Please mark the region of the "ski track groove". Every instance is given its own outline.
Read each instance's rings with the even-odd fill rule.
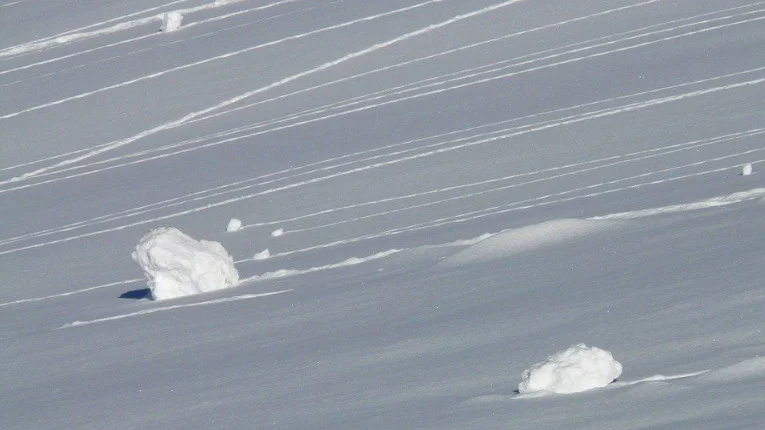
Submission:
[[[75,158],[64,160],[51,166],[38,169],[7,181],[0,181],[1,185],[35,176],[57,168],[78,162],[131,143],[140,139],[183,124],[195,118],[225,107],[260,93],[265,92],[293,81],[335,66],[350,60],[404,41],[469,18],[493,11],[524,0],[508,0],[501,3],[490,6],[471,12],[459,15],[444,21],[424,27],[389,40],[349,54],[311,69],[289,76],[271,84],[240,95],[203,110],[190,113],[179,119],[155,127],[128,138],[113,142],[108,145]],[[285,40],[292,40],[309,36],[320,32],[327,31],[387,16],[393,15],[440,2],[442,0],[429,0],[421,3],[339,24],[299,35],[293,36],[242,50],[210,58],[203,61],[207,62],[244,52],[248,52],[270,44],[275,44]],[[194,62],[180,67],[187,68],[200,62]],[[142,77],[142,80],[157,73]],[[20,111],[11,115],[16,116]],[[0,119],[7,118],[7,115]]]
[[[621,48],[615,50],[592,54],[582,57],[578,57],[555,63],[518,71],[496,77],[485,78],[480,80],[429,91],[422,94],[417,94],[366,106],[342,112],[327,115],[323,117],[305,120],[300,122],[278,127],[274,127],[258,132],[236,137],[222,141],[205,144],[197,146],[192,149],[180,150],[167,155],[145,158],[146,161],[187,152],[194,149],[200,149],[239,140],[289,128],[349,114],[394,103],[400,102],[453,90],[494,80],[508,77],[569,63],[583,60],[625,50],[665,41],[672,40],[679,37],[685,37],[703,32],[738,24],[765,19],[765,17],[761,17],[715,27],[698,30],[670,37]],[[146,155],[156,151],[164,150],[186,145],[197,142],[202,141],[207,138],[201,138],[149,150],[88,164],[74,166],[66,168],[54,170],[37,174],[35,177],[43,177],[69,171],[81,169],[100,164],[142,155]],[[286,121],[285,119],[278,119],[252,126],[255,128],[275,124]],[[247,130],[247,127],[239,127],[235,130],[216,134],[215,136],[224,136]],[[645,34],[606,43],[597,46],[608,45],[626,40],[645,36]],[[544,58],[550,58],[592,48],[593,47],[585,47],[576,50]],[[442,85],[451,81],[442,81],[426,86],[427,87]],[[25,188],[25,186],[1,190],[0,193],[11,190]],[[45,181],[33,184],[31,186],[53,182],[51,181]],[[375,100],[383,98],[390,95],[389,94],[372,98]],[[77,175],[72,175],[59,179],[66,179],[79,176]],[[130,165],[135,163],[127,163],[114,167],[121,167],[125,165]],[[763,70],[762,68],[749,70],[748,72]],[[669,30],[661,30],[660,32],[674,30],[681,27],[677,27]],[[452,80],[457,81],[464,79],[466,77],[463,77]],[[419,87],[405,92],[410,92],[423,87]],[[90,173],[104,171],[102,170],[95,170]],[[728,19],[730,16],[717,19]],[[527,63],[535,62],[539,60],[532,60]],[[513,67],[518,65],[512,65],[504,68]],[[688,25],[696,25],[699,23],[693,23]],[[4,183],[0,181],[0,186]],[[755,12],[746,12],[749,14]],[[724,76],[731,76],[736,74],[734,74]]]
[[[193,213],[212,208],[253,198],[320,182],[398,163],[492,142],[539,131],[632,111],[698,96],[759,84],[765,81],[765,77],[758,79],[721,86],[624,105],[618,107],[589,112],[560,119],[524,126],[506,133],[457,144],[444,148],[430,148],[425,152],[370,164],[306,180],[231,198],[221,201],[166,215],[109,228],[46,242],[1,251],[0,255],[23,250],[30,249],[110,232]],[[197,198],[202,200],[210,196]]]

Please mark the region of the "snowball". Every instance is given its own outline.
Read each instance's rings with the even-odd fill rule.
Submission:
[[[197,241],[175,228],[156,228],[147,233],[138,243],[132,257],[143,271],[154,300],[161,300],[174,298],[227,288],[238,284],[239,277],[232,258],[219,242],[201,240]]]
[[[175,11],[173,12],[168,12],[163,15],[163,20],[161,30],[163,32],[172,32],[178,30],[181,26],[183,15],[179,12]]]
[[[269,249],[265,249],[262,251],[257,253],[253,256],[253,260],[264,260],[270,258],[271,256]]]
[[[574,393],[605,386],[612,382],[622,374],[622,366],[618,361],[614,360],[610,352],[596,347],[589,347],[581,343],[548,357],[545,361],[536,364],[523,372],[522,379],[518,389],[521,394],[539,392],[564,393]]]
[[[284,233],[284,229],[280,228],[276,230],[275,230],[271,233],[271,237],[278,237],[283,235]]]
[[[752,170],[753,168],[751,163],[749,164],[747,164],[742,167],[742,175],[744,176],[748,176],[752,174]]]
[[[229,232],[235,232],[240,230],[242,226],[242,221],[238,219],[235,218],[231,218],[228,224],[226,231]]]

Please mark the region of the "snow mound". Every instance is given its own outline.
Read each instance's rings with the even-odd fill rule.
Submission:
[[[229,232],[235,232],[241,230],[242,226],[242,221],[236,218],[232,218],[228,223],[226,231]]]
[[[544,392],[565,394],[579,392],[608,385],[620,376],[622,372],[622,365],[614,359],[610,352],[596,347],[589,347],[581,343],[548,357],[545,361],[536,364],[524,371],[518,389],[521,394]]]
[[[163,15],[162,25],[161,30],[163,32],[172,32],[177,30],[181,27],[181,23],[183,19],[183,16],[180,12],[174,11],[172,12],[168,12]]]
[[[742,173],[740,173],[744,176],[748,176],[752,174],[753,167],[751,163],[747,164],[742,167]]]
[[[608,229],[612,226],[612,222],[606,222],[593,220],[571,219],[559,219],[501,232],[475,244],[442,261],[438,266],[454,267],[489,261],[504,258],[521,253],[551,245]]]
[[[280,228],[275,230],[271,233],[271,237],[278,237],[283,235],[284,233],[284,229]]]
[[[227,288],[238,284],[239,277],[232,258],[219,242],[201,240],[197,241],[175,228],[156,228],[147,233],[138,243],[132,257],[143,271],[154,300],[164,300]]]
[[[262,251],[257,253],[253,256],[253,260],[264,260],[270,258],[271,256],[270,250],[266,248]]]

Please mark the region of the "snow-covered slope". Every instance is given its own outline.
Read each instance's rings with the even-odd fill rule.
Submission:
[[[589,0],[585,1],[491,0],[149,0],[100,2],[7,0],[0,5],[0,388],[0,428],[350,428],[761,428],[765,423],[764,305],[762,167],[765,137],[765,1]],[[234,258],[241,284],[224,290],[157,302],[149,300],[145,279],[130,255],[141,237],[155,227],[175,227],[195,238],[220,242]],[[537,396],[515,393],[524,369],[579,342],[608,350],[624,367],[618,382],[580,394]],[[169,11],[183,15],[178,30],[160,32]],[[227,233],[232,217],[243,224]]]

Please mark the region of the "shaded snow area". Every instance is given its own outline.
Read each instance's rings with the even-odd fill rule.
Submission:
[[[765,2],[758,0],[54,0],[0,0],[0,376],[0,426],[1,430],[122,429],[427,429],[448,430],[539,429],[704,430],[765,428],[765,264],[765,179]]]
[[[133,260],[140,266],[148,282],[152,298],[156,300],[164,300],[218,290],[235,286],[240,278],[231,257],[219,242],[202,240],[197,241],[175,228],[155,228],[141,239],[132,255]]]
[[[536,364],[523,372],[518,391],[522,394],[545,392],[563,394],[575,393],[605,386],[617,379],[622,374],[622,365],[614,359],[610,352],[596,347],[589,347],[581,343],[548,357],[545,361]]]

